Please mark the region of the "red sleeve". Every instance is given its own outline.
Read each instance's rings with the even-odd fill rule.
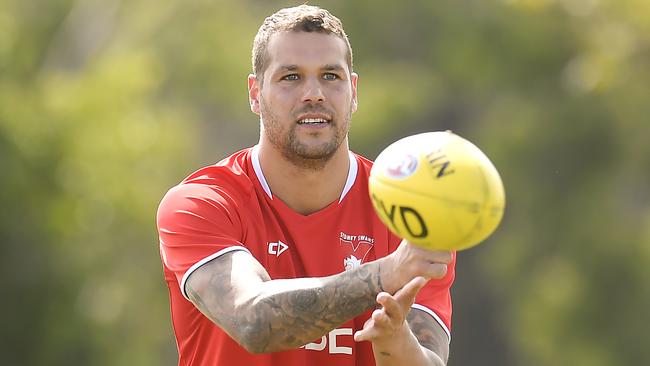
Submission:
[[[157,219],[161,256],[164,264],[175,276],[178,282],[182,293],[187,298],[184,287],[187,277],[195,270],[203,264],[227,252],[234,250],[247,250],[241,242],[242,234],[242,226],[238,210],[237,199],[220,187],[192,183],[178,185],[170,190],[162,200],[157,213]]]
[[[452,261],[448,266],[447,272],[446,276],[441,279],[429,281],[416,297],[414,305],[412,307],[426,312],[434,318],[443,328],[451,340],[451,327],[452,305],[450,289],[454,281],[455,275],[456,252],[453,252],[453,257]]]
[[[433,317],[437,323],[441,326],[451,340],[451,326],[452,304],[450,290],[455,277],[456,252],[453,252],[453,258],[451,263],[449,264],[446,276],[441,279],[431,280],[422,288],[416,297],[415,302],[412,307],[424,311]],[[390,233],[391,237],[390,241],[393,247],[391,251],[397,248],[397,247],[402,240]]]

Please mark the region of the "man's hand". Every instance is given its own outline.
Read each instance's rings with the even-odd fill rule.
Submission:
[[[427,280],[422,277],[416,277],[409,282],[393,296],[386,292],[382,292],[377,295],[377,303],[382,307],[373,311],[371,316],[366,322],[362,330],[357,332],[354,336],[354,340],[358,342],[363,341],[371,341],[375,347],[380,345],[385,342],[389,342],[402,332],[411,332],[405,320],[409,312],[417,294],[422,287],[426,284]]]
[[[429,250],[412,245],[404,240],[396,250],[387,256],[378,260],[380,267],[380,276],[383,291],[377,295],[376,300],[380,307],[374,311],[361,330],[354,335],[355,341],[371,341],[377,366],[390,366],[401,365],[420,366],[445,365],[448,352],[448,342],[442,328],[429,315],[425,315],[426,333],[439,335],[432,344],[430,337],[423,336],[422,327],[412,328],[410,317],[421,318],[420,310],[413,310],[411,307],[418,293],[430,279],[440,279],[446,276],[448,264],[453,261],[453,252]]]
[[[451,251],[436,251],[422,248],[411,244],[404,239],[395,251],[387,256],[377,261],[381,263],[381,281],[383,290],[389,293],[394,293],[399,290],[416,277],[424,277],[426,280],[443,278],[447,272],[447,265],[453,261],[453,255]]]

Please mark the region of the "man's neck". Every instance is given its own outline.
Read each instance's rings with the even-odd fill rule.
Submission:
[[[269,143],[260,142],[259,158],[263,173],[274,197],[281,200],[295,211],[303,215],[307,215],[319,211],[340,197],[344,188],[348,175],[350,162],[347,141],[344,141],[339,148],[330,159],[316,166],[309,166],[309,164],[297,164],[287,159]]]

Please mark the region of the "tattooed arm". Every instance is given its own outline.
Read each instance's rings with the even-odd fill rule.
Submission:
[[[444,365],[447,363],[449,352],[449,339],[447,334],[437,322],[428,314],[421,310],[415,309],[411,309],[407,317],[407,321],[410,329],[422,347],[424,352],[430,360],[434,361],[436,365],[439,364]]]
[[[264,353],[300,347],[324,334],[375,305],[375,297],[381,290],[378,262],[369,263],[353,271],[348,271],[331,277],[271,280],[265,269],[248,252],[236,251],[224,255],[202,266],[190,275],[185,286],[189,297],[198,309],[219,326],[242,346],[252,353]]]
[[[384,341],[379,340],[373,342],[373,350],[377,366],[407,365],[414,366],[422,365],[433,366],[445,366],[447,361],[449,350],[448,337],[439,324],[429,315],[423,311],[416,309],[411,309],[406,321],[400,331],[393,334],[391,338]]]
[[[355,341],[371,341],[377,366],[407,365],[416,366],[445,366],[448,358],[449,347],[447,335],[439,324],[428,314],[423,311],[411,308],[416,295],[426,282],[425,278],[417,277],[408,283],[394,295],[383,292],[377,296],[377,302],[381,307],[375,310],[370,318],[364,325],[363,329],[354,335]]]
[[[321,337],[329,331],[376,305],[376,297],[382,291],[395,292],[416,275],[422,275],[432,278],[441,278],[446,272],[446,265],[451,259],[451,253],[426,251],[403,243],[395,252],[376,261],[364,264],[354,270],[327,277],[271,280],[267,272],[255,258],[243,251],[230,252],[203,265],[191,274],[186,282],[186,292],[196,307],[251,353],[266,353],[296,348]]]

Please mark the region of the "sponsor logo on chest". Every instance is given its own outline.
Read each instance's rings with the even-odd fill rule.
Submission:
[[[341,346],[342,340],[352,341],[353,332],[352,328],[343,327],[341,328],[337,328],[322,336],[320,340],[316,342],[312,342],[302,346],[300,348],[313,351],[326,351],[330,354],[342,354],[353,355],[353,347]]]

